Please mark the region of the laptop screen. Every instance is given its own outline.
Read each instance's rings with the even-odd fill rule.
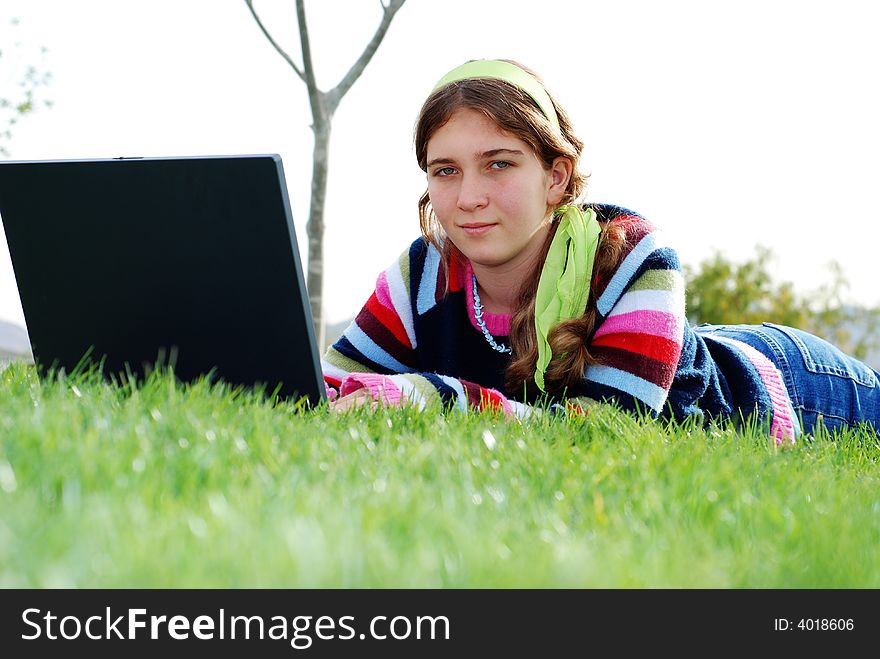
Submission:
[[[325,398],[318,353],[281,161],[278,155],[56,161],[0,162],[0,211],[34,356],[42,371],[53,366],[71,372],[87,353],[95,364],[103,359],[104,373],[145,373],[157,363],[172,365],[176,376],[185,382],[211,372],[229,384],[262,385],[286,398],[307,397],[313,404]]]

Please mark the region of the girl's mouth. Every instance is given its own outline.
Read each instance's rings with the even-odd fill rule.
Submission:
[[[497,224],[492,223],[468,223],[470,224],[465,224],[460,227],[467,235],[476,236],[485,234]]]

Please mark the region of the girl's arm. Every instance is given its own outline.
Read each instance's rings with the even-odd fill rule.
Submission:
[[[641,218],[635,218],[627,228],[629,251],[597,300],[600,321],[590,343],[590,352],[602,365],[590,365],[585,372],[582,389],[577,392],[596,400],[611,400],[629,411],[642,410],[658,415],[665,406],[682,351],[685,322],[685,291],[678,255],[664,241],[662,234]]]
[[[492,409],[519,416],[528,415],[529,409],[520,403],[508,399],[500,392],[461,379],[421,371],[417,356],[409,273],[412,249],[378,277],[375,290],[363,308],[335,344],[328,349],[321,362],[330,400],[366,389],[373,401],[393,405],[405,402],[422,408],[435,403],[453,407],[462,411]]]

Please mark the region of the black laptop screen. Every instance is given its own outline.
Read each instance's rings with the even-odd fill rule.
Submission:
[[[273,391],[277,386],[284,397],[308,396],[313,403],[323,398],[319,361],[282,167],[279,156],[225,157],[0,163],[0,210],[35,359],[40,366],[73,369],[90,349],[94,360],[104,359],[105,371],[142,373],[158,360],[173,358],[176,376],[187,381],[212,371],[228,383],[248,385],[262,384]]]

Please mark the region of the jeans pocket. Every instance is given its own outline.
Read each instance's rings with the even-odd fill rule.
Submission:
[[[852,380],[861,385],[871,388],[875,387],[877,381],[872,370],[856,359],[847,355],[825,340],[803,331],[796,329],[771,323],[763,323],[764,326],[774,328],[785,335],[794,343],[801,355],[807,370],[813,373],[832,375]]]

